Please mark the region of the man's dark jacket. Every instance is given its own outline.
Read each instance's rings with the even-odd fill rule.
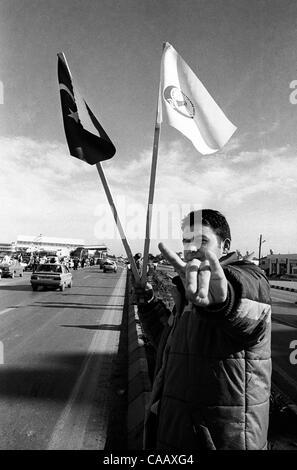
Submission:
[[[255,264],[245,261],[238,261],[223,267],[228,281],[228,294],[226,302],[213,308],[201,308],[187,304],[180,278],[174,278],[176,303],[172,313],[168,311],[162,301],[157,299],[146,305],[139,306],[138,313],[145,333],[156,349],[156,362],[155,377],[146,419],[145,434],[145,448],[169,450],[233,449],[237,450],[266,449],[269,414],[269,404],[271,377],[271,352],[270,348],[271,328],[271,304],[269,283],[263,272]]]

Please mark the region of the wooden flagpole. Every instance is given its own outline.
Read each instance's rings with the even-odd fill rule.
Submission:
[[[143,263],[141,283],[144,286],[147,280],[147,270],[149,250],[151,225],[153,204],[155,185],[157,163],[159,142],[160,136],[162,117],[161,90],[161,79],[160,77],[157,108],[155,126],[153,147],[152,160],[150,182],[148,204],[147,209],[145,242],[144,246]],[[166,43],[163,43],[163,49],[164,50]]]
[[[138,272],[134,258],[133,258],[131,250],[127,240],[122,226],[115,205],[102,167],[99,161],[96,166],[104,188],[109,204],[111,208],[114,219],[119,231],[126,253],[131,266],[131,267],[135,280],[139,282],[140,280],[140,276]]]

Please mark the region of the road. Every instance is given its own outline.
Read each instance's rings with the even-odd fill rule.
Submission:
[[[297,364],[292,363],[294,351],[297,347],[297,303],[297,293],[289,292],[276,289],[271,289],[272,303],[272,337],[273,381],[282,392],[286,393],[291,400],[297,405]],[[296,341],[295,347],[293,348],[292,341]]]
[[[275,386],[283,393],[287,395],[291,402],[297,406],[297,364],[292,363],[292,359],[297,359],[297,303],[297,292],[291,292],[278,289],[271,289],[272,303],[272,335],[271,339],[272,357],[272,367],[273,365],[272,379]],[[157,268],[172,277],[176,274],[171,266],[160,266]],[[292,343],[295,341],[295,345]]]
[[[4,350],[4,363],[0,365],[0,449],[14,450],[19,449],[103,449],[105,444],[109,409],[111,405],[108,392],[113,360],[116,354],[119,342],[126,283],[126,271],[119,267],[118,272],[105,274],[96,267],[73,271],[73,287],[62,292],[58,291],[42,290],[33,293],[29,281],[31,273],[24,273],[24,278],[0,279],[0,337]]]

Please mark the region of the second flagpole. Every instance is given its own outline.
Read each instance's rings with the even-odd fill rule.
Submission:
[[[147,271],[149,251],[150,241],[152,214],[154,195],[156,174],[158,154],[159,142],[161,129],[162,115],[161,90],[161,76],[160,78],[159,85],[157,106],[155,126],[153,147],[152,160],[150,182],[148,202],[147,210],[146,223],[146,230],[144,247],[143,262],[141,282],[143,286],[146,284],[147,278]],[[166,44],[165,42],[163,45],[163,53],[165,48]]]

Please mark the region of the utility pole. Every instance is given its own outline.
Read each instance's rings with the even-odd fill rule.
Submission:
[[[260,234],[259,245],[259,266],[260,268],[261,253],[261,248],[262,244],[266,242],[266,240],[263,240],[262,242],[262,234]]]
[[[261,252],[262,238],[262,234],[260,234],[259,247],[259,265],[260,267]]]

